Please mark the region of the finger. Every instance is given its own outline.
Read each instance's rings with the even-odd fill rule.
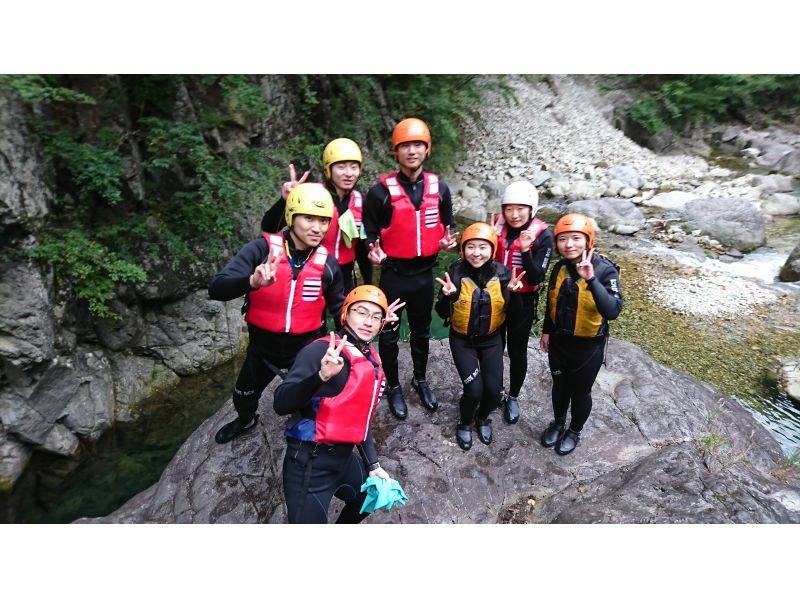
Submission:
[[[403,303],[400,303],[393,308],[393,312],[402,309],[406,304],[406,302],[401,302]],[[398,300],[399,302],[399,299]]]
[[[296,181],[296,174],[295,170],[294,165],[290,163],[289,166],[290,182],[295,183]]]
[[[335,347],[333,351],[333,355],[338,358],[340,353],[347,341],[347,335],[343,335],[343,336],[339,345]],[[337,362],[338,364],[338,359]]]
[[[335,336],[334,332],[330,332],[329,343],[329,350],[334,349],[335,345]]]
[[[298,184],[302,184],[306,180],[310,173],[310,171],[305,171],[305,172],[299,181],[297,181]]]
[[[447,282],[448,285],[452,283],[451,278],[450,280],[449,274],[447,271],[445,274],[445,278]]]
[[[440,284],[443,286],[446,286],[447,284],[445,281],[440,278],[436,277],[435,280]]]
[[[389,310],[393,310],[397,308],[400,301],[400,298],[398,298],[389,305],[388,308]]]
[[[519,281],[521,281],[523,277],[524,276],[526,271],[524,269],[523,272],[522,270],[516,280]]]

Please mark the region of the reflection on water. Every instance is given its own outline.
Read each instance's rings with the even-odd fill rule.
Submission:
[[[743,400],[743,404],[759,423],[764,426],[779,443],[787,456],[791,456],[800,450],[800,405],[792,400],[784,393],[779,390],[774,382],[766,381],[765,386],[766,393],[762,396],[747,397]]]

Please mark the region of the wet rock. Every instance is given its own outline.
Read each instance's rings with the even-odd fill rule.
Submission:
[[[411,501],[405,506],[371,515],[366,522],[466,523],[471,522],[596,522],[619,523],[650,522],[800,522],[800,489],[795,481],[785,483],[769,475],[784,457],[777,443],[741,406],[687,375],[663,367],[634,345],[611,339],[606,367],[601,369],[593,392],[594,406],[577,451],[563,458],[539,445],[539,435],[552,417],[549,399],[551,380],[544,355],[529,342],[529,372],[523,389],[522,418],[515,426],[506,426],[498,413],[493,414],[494,442],[489,447],[476,442],[469,452],[460,451],[454,440],[460,386],[446,342],[432,342],[429,375],[442,407],[434,414],[427,414],[414,399],[409,384],[403,386],[409,401],[409,418],[402,422],[393,418],[383,402],[373,425],[381,464],[404,488]],[[136,496],[108,517],[78,522],[285,523],[281,471],[285,444],[281,435],[283,420],[271,412],[270,387],[261,399],[261,420],[253,431],[225,445],[217,445],[212,438],[214,431],[234,414],[229,403],[207,421],[185,442],[155,485]],[[411,376],[407,345],[401,345],[401,381]]]
[[[114,420],[119,421],[130,421],[135,419],[137,408],[140,403],[154,394],[166,391],[177,386],[180,381],[179,376],[165,366],[161,361],[146,357],[129,354],[115,354],[110,358],[113,375],[115,404],[114,409]]]
[[[797,244],[780,270],[779,277],[782,281],[789,282],[795,282],[800,281],[800,243]]]
[[[92,323],[98,340],[106,347],[114,351],[120,351],[135,343],[141,337],[145,326],[141,311],[137,306],[129,306],[115,298],[110,301],[110,307],[122,317],[117,319],[109,318],[93,319]]]
[[[701,229],[703,233],[712,237],[728,246],[733,247],[740,251],[748,252],[763,245],[766,241],[763,215],[748,201],[738,198],[713,197],[694,200],[687,203],[682,210],[671,212],[667,216],[676,216],[683,221],[685,229]]]
[[[6,433],[2,424],[0,424],[0,492],[6,492],[11,489],[24,470],[31,455],[32,451],[27,447],[10,436]]]
[[[780,387],[788,396],[796,401],[800,401],[800,359],[788,359],[779,364],[778,382]]]

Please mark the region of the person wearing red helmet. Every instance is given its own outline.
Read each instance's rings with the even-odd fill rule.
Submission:
[[[370,426],[383,390],[384,375],[380,359],[369,346],[386,321],[394,320],[393,311],[399,304],[389,305],[384,292],[372,285],[361,285],[350,291],[343,303],[341,317],[342,328],[339,332],[311,343],[300,351],[284,381],[274,392],[274,410],[280,415],[291,415],[285,429],[287,448],[283,465],[283,483],[289,523],[326,523],[330,501],[335,496],[345,503],[336,523],[358,523],[369,514],[359,512],[367,495],[360,488],[369,476],[376,476],[391,480],[380,465]]]
[[[423,170],[424,163],[431,153],[431,136],[427,125],[420,119],[408,118],[395,125],[392,138],[392,149],[400,169],[384,176],[368,190],[364,210],[364,222],[370,261],[381,266],[380,286],[390,300],[401,298],[405,301],[410,333],[410,344],[413,367],[412,388],[418,393],[424,407],[433,413],[438,407],[438,401],[426,380],[432,310],[434,299],[433,270],[439,250],[452,250],[456,245],[455,224],[449,187],[436,175]],[[387,398],[391,412],[399,419],[407,418],[407,409],[399,379],[398,363],[399,321],[384,328],[379,340],[379,348],[387,379]]]
[[[566,455],[575,449],[580,439],[580,434],[592,408],[591,390],[604,358],[609,328],[608,321],[617,319],[623,307],[618,268],[610,259],[595,253],[595,227],[588,217],[581,214],[568,214],[559,219],[554,230],[556,250],[562,258],[554,267],[548,284],[546,309],[540,348],[548,354],[549,365],[553,381],[552,400],[554,419],[542,433],[541,442],[544,447],[554,446],[557,454]],[[571,420],[567,429],[566,418],[568,409],[571,413]]]
[[[507,267],[525,271],[524,283],[519,292],[510,297],[506,335],[506,341],[509,358],[509,388],[503,403],[503,417],[508,424],[515,424],[520,416],[518,397],[527,373],[527,352],[531,329],[536,319],[540,287],[546,276],[552,253],[553,239],[546,223],[535,217],[538,206],[538,193],[535,186],[527,181],[514,181],[507,186],[501,199],[502,213],[495,224],[499,239],[494,258]]]
[[[372,266],[360,237],[363,230],[362,214],[363,206],[363,197],[356,187],[362,173],[363,158],[360,148],[355,142],[347,138],[338,138],[329,142],[323,150],[322,163],[326,187],[333,199],[335,208],[331,224],[321,243],[338,262],[342,271],[344,284],[344,292],[348,293],[356,284],[354,266],[357,261],[364,284],[372,284]],[[283,184],[281,197],[263,215],[261,226],[263,232],[277,232],[285,226],[283,215],[286,197],[296,185],[304,183],[310,174],[307,170],[298,180],[293,163],[289,165],[289,180]]]
[[[220,444],[227,443],[256,425],[258,417],[256,412],[261,394],[280,368],[289,367],[300,349],[324,332],[323,313],[326,308],[335,316],[339,314],[344,297],[341,271],[337,262],[320,244],[329,226],[334,209],[331,196],[323,186],[315,183],[303,183],[295,186],[289,194],[285,206],[285,218],[290,226],[280,234],[264,234],[243,246],[223,269],[214,276],[208,290],[210,299],[227,301],[245,296],[243,311],[247,322],[249,341],[246,357],[236,381],[232,398],[237,417],[220,428],[215,435],[215,441]]]
[[[436,279],[442,286],[436,306],[436,311],[450,327],[449,340],[453,360],[464,387],[459,403],[460,418],[456,430],[456,440],[461,450],[469,450],[472,445],[472,426],[474,421],[480,442],[489,445],[493,437],[489,414],[500,404],[502,391],[504,342],[503,335],[509,298],[509,292],[522,288],[524,272],[514,273],[493,258],[498,241],[494,228],[488,224],[479,222],[466,227],[461,240],[461,258],[451,266],[443,279]]]

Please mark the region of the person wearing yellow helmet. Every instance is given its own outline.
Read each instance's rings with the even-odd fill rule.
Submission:
[[[363,158],[358,144],[347,138],[338,138],[331,141],[325,146],[322,156],[322,164],[326,187],[333,199],[335,207],[330,226],[323,239],[322,244],[337,260],[342,270],[345,294],[355,286],[354,264],[358,261],[361,276],[365,283],[372,283],[372,264],[367,258],[367,254],[362,241],[363,225],[362,220],[363,198],[356,185],[362,173]],[[307,170],[298,180],[294,165],[289,163],[289,180],[282,185],[282,197],[267,211],[262,219],[262,230],[266,232],[276,232],[286,224],[282,217],[286,197],[296,185],[306,182],[309,175]]]
[[[472,447],[472,427],[474,422],[480,441],[487,445],[492,442],[493,434],[489,415],[501,402],[503,371],[504,331],[510,292],[521,288],[524,272],[515,273],[493,258],[498,240],[494,228],[487,223],[479,222],[466,227],[461,240],[461,258],[452,264],[443,279],[435,278],[442,286],[435,309],[450,327],[449,342],[453,359],[464,388],[459,404],[460,417],[456,429],[456,442],[463,451]]]
[[[209,298],[224,301],[245,297],[244,310],[248,327],[249,341],[246,356],[235,385],[232,398],[237,417],[220,428],[215,435],[216,442],[225,444],[256,425],[258,417],[256,412],[261,394],[280,368],[288,368],[301,348],[325,332],[322,312],[326,307],[337,319],[344,300],[342,276],[338,263],[320,244],[330,225],[334,207],[330,194],[321,184],[303,183],[295,186],[287,196],[284,217],[289,226],[281,234],[264,234],[242,247],[225,267],[215,275],[209,286]]]
[[[306,346],[300,351],[285,379],[275,390],[273,407],[278,415],[291,415],[285,429],[287,448],[283,465],[283,484],[289,523],[327,523],[329,505],[334,496],[346,503],[335,523],[358,523],[369,514],[359,512],[367,495],[361,488],[367,478],[376,476],[390,482],[389,476],[379,463],[370,424],[375,415],[383,388],[384,376],[380,359],[370,347],[370,342],[377,336],[385,322],[394,318],[393,311],[397,304],[389,305],[385,295],[378,287],[362,284],[350,291],[344,301],[341,316],[341,330]]]
[[[519,292],[510,297],[506,341],[509,358],[509,387],[503,401],[503,418],[509,424],[515,424],[520,416],[518,397],[527,373],[528,342],[533,324],[536,320],[540,286],[544,281],[550,262],[553,244],[553,238],[546,223],[535,217],[538,206],[538,193],[536,187],[528,181],[515,181],[506,186],[501,199],[502,213],[495,223],[499,239],[494,258],[508,267],[525,271],[524,284]]]
[[[573,213],[561,217],[556,224],[554,231],[556,250],[561,257],[552,270],[547,289],[547,301],[540,347],[547,355],[552,378],[552,402],[554,419],[542,433],[541,442],[544,447],[554,447],[557,454],[566,456],[576,448],[584,425],[588,419],[592,406],[591,390],[600,368],[604,361],[610,321],[618,317],[623,307],[618,268],[610,259],[595,253],[595,226],[586,215]],[[567,410],[572,414],[568,428],[566,422]]]
[[[438,407],[438,401],[426,380],[430,330],[434,297],[433,270],[439,250],[452,250],[456,245],[455,224],[449,187],[437,175],[424,171],[424,163],[431,153],[431,135],[426,123],[416,118],[408,118],[395,125],[392,138],[392,150],[400,169],[382,176],[368,191],[364,209],[364,223],[371,262],[381,265],[380,286],[390,300],[401,298],[406,302],[413,370],[412,387],[418,394],[424,407],[433,413]],[[379,339],[379,348],[387,379],[387,398],[391,412],[399,419],[405,419],[408,413],[399,379],[398,360],[399,322],[385,327]]]

